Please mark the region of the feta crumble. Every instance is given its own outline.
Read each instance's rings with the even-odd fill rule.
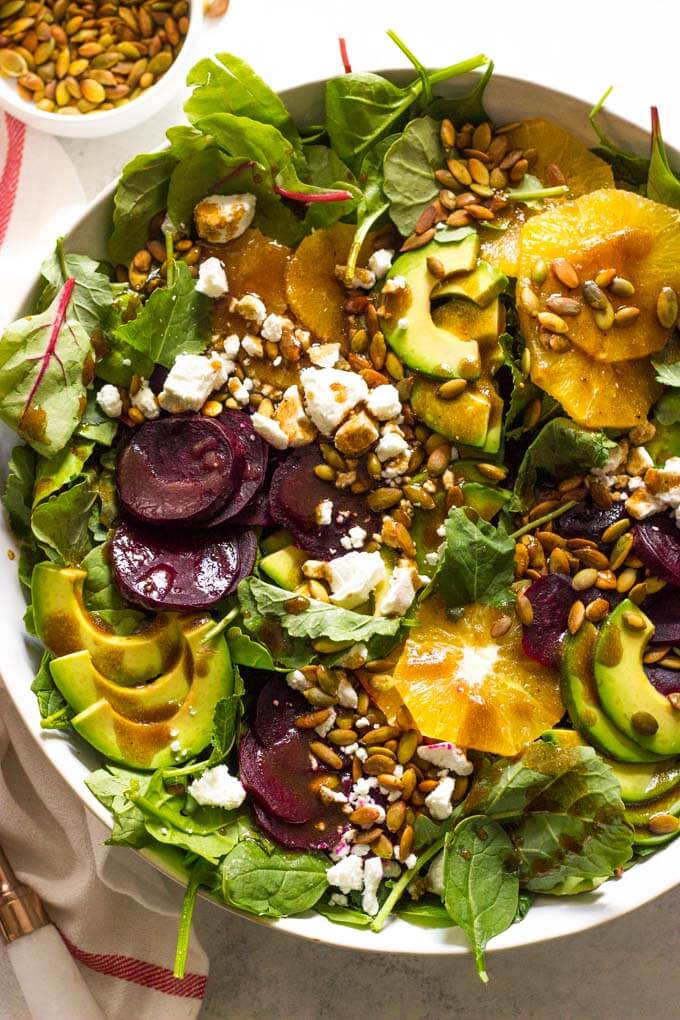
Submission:
[[[242,235],[251,224],[255,215],[256,197],[248,193],[228,195],[210,195],[199,202],[194,209],[194,217],[199,237],[211,243],[225,243]]]
[[[99,391],[97,395],[96,401],[103,413],[110,418],[117,418],[122,414],[123,406],[121,396],[117,387],[111,384],[105,384]]]
[[[366,601],[371,593],[385,576],[384,562],[378,552],[369,553],[354,551],[331,560],[328,564],[328,578],[331,589],[330,601],[347,609],[351,609]]]
[[[390,269],[395,252],[392,250],[383,248],[376,251],[371,255],[368,262],[368,266],[370,270],[374,275],[376,280],[384,278]]]
[[[426,745],[421,745],[418,750],[419,757],[439,768],[448,770],[460,776],[466,776],[472,774],[473,766],[466,757],[463,751],[451,742],[445,741]]]
[[[328,717],[321,723],[315,727],[315,732],[324,739],[334,727],[337,716],[335,710],[331,708]]]
[[[249,293],[239,299],[235,299],[231,302],[230,309],[231,312],[239,315],[249,321],[254,321],[259,328],[264,321],[266,316],[266,308],[263,302],[259,296],[255,294]]]
[[[398,566],[393,569],[388,588],[380,603],[380,615],[385,616],[395,615],[402,616],[406,614],[412,603],[416,593],[413,578],[413,570],[408,566]]]
[[[378,913],[379,907],[377,896],[377,892],[383,877],[383,864],[381,858],[377,857],[372,857],[365,861],[364,868],[364,889],[362,899],[362,909],[369,915],[374,916]]]
[[[271,312],[264,320],[261,327],[260,332],[261,337],[266,341],[276,343],[281,341],[284,329],[288,328],[292,328],[292,322],[288,318]]]
[[[341,371],[333,368],[307,368],[300,373],[307,413],[322,434],[331,435],[355,406],[365,400],[368,395],[368,385],[357,373]]]
[[[452,811],[451,799],[453,794],[454,786],[454,779],[448,776],[441,779],[435,789],[425,797],[425,803],[433,819],[437,821],[443,821],[451,815]]]
[[[365,543],[367,534],[366,530],[359,526],[354,526],[349,529],[348,534],[344,536],[339,540],[342,547],[348,550],[353,549],[361,549]]]
[[[152,420],[158,418],[160,413],[157,400],[146,379],[142,379],[138,390],[131,398],[131,405],[141,412],[145,419]]]
[[[158,400],[161,407],[170,413],[181,413],[185,411],[199,411],[211,393],[225,382],[228,372],[234,369],[233,363],[216,354],[209,356],[180,354],[176,359],[166,379]]]
[[[252,415],[250,420],[256,432],[268,443],[276,449],[283,450],[287,449],[289,444],[288,437],[279,424],[272,418],[266,416],[256,411]]]
[[[364,887],[364,864],[360,856],[350,854],[341,859],[327,870],[326,875],[329,884],[338,888],[345,895],[353,891],[361,891]]]
[[[312,681],[307,678],[301,670],[294,670],[286,674],[286,682],[291,689],[301,693],[310,689],[313,685]]]
[[[228,283],[225,271],[223,266],[219,259],[215,257],[210,257],[200,264],[198,279],[196,286],[196,291],[203,294],[212,299],[216,299],[221,297],[228,292]]]
[[[398,431],[393,430],[384,433],[375,448],[375,452],[379,460],[383,462],[393,459],[405,454],[409,451],[409,446],[405,439]]]
[[[310,362],[315,366],[321,368],[333,368],[339,359],[340,355],[340,343],[313,344],[307,352]]]
[[[257,338],[250,335],[246,335],[241,342],[241,346],[243,350],[249,357],[260,358],[263,356],[263,347],[261,341]]]
[[[220,764],[206,771],[188,787],[188,791],[195,800],[201,805],[222,807],[229,811],[241,806],[246,796],[246,791],[238,778],[231,775],[226,765]]]
[[[366,401],[366,406],[369,412],[378,420],[385,421],[398,418],[401,414],[402,407],[397,388],[391,384],[382,384],[371,390]]]

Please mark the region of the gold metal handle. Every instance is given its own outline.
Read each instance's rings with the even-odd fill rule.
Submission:
[[[26,885],[19,883],[3,851],[0,848],[0,936],[7,944],[50,923],[49,919],[37,894]]]

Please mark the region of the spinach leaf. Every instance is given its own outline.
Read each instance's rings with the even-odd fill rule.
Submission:
[[[513,861],[513,845],[501,826],[491,819],[480,815],[462,820],[447,838],[445,849],[444,875],[445,881],[444,904],[451,919],[466,932],[474,954],[478,975],[484,983],[488,982],[484,951],[489,940],[507,929],[513,922],[518,908],[519,880],[511,869]]]
[[[124,845],[139,849],[149,844],[151,840],[145,827],[143,813],[128,799],[128,792],[132,786],[144,793],[150,782],[149,776],[110,764],[92,773],[85,779],[85,783],[96,798],[112,813],[114,823],[112,833],[106,843],[113,845]]]
[[[439,126],[432,118],[427,116],[412,120],[399,137],[391,146],[384,157],[384,178],[383,189],[390,202],[390,216],[402,235],[406,236],[412,233],[421,214],[437,196],[439,188],[434,176],[435,170],[443,167],[443,154],[439,137]]]
[[[446,928],[454,926],[454,922],[445,908],[439,900],[432,896],[426,896],[416,901],[407,900],[396,912],[396,916],[419,927],[428,928]]]
[[[652,130],[651,153],[647,182],[647,197],[676,209],[680,209],[680,182],[671,168],[662,136],[658,111],[657,107],[652,107]]]
[[[165,149],[160,152],[138,155],[124,167],[115,195],[113,218],[114,229],[109,242],[109,254],[114,263],[127,264],[138,251],[145,246],[148,239],[150,222],[156,214],[165,210],[170,179],[178,158],[171,149]]]
[[[86,396],[83,378],[89,365],[95,363],[88,335],[80,324],[69,316],[75,280],[70,278],[46,310],[39,314],[20,319],[8,326],[0,342],[0,417],[40,454],[48,457],[64,447],[80,420]]]
[[[472,522],[463,507],[450,509],[445,525],[446,542],[436,579],[440,593],[449,608],[459,608],[474,602],[495,605],[505,604],[510,598],[509,587],[514,577],[514,542],[504,530],[481,519]]]
[[[263,670],[274,670],[278,669],[268,648],[263,644],[254,640],[248,635],[243,633],[241,628],[234,626],[227,631],[226,637],[232,662],[235,664]]]
[[[632,190],[644,193],[649,170],[649,159],[620,148],[617,143],[609,138],[599,122],[598,117],[613,87],[610,87],[591,111],[589,115],[590,122],[601,143],[591,150],[612,166],[615,179]]]
[[[457,126],[467,123],[479,124],[490,119],[484,107],[483,99],[486,88],[494,72],[494,62],[490,60],[487,66],[470,91],[460,96],[437,98],[431,103],[428,109],[428,114],[438,120],[448,118]]]
[[[327,902],[322,900],[315,905],[315,911],[334,923],[356,928],[365,928],[370,926],[372,920],[370,916],[357,909],[350,906],[344,906]]]
[[[541,414],[538,422],[544,421],[558,406],[554,399],[534,385],[527,374],[522,370],[521,357],[515,353],[516,340],[511,333],[505,332],[498,338],[503,356],[504,365],[510,370],[512,387],[504,421],[507,439],[517,439],[526,431],[522,419],[527,406],[537,398],[541,398]]]
[[[37,465],[33,498],[34,507],[48,497],[73,482],[82,474],[84,466],[91,455],[95,444],[85,440],[73,439],[66,447],[48,459],[40,458]]]
[[[116,633],[126,635],[134,632],[145,619],[144,613],[129,605],[120,594],[113,580],[113,573],[108,560],[106,543],[101,543],[90,550],[79,565],[87,572],[83,590],[83,597],[86,608],[98,617]]]
[[[102,414],[97,406],[94,391],[89,391],[87,395],[87,406],[75,433],[79,438],[97,443],[104,446],[111,446],[118,430],[118,423],[115,419],[111,419]]]
[[[192,923],[198,892],[201,885],[210,886],[214,883],[216,873],[214,867],[203,859],[199,859],[191,868],[181,909],[177,938],[175,959],[173,969],[173,976],[178,979],[184,979],[191,935]]]
[[[239,725],[243,712],[243,697],[245,690],[240,672],[235,665],[234,670],[234,688],[230,697],[221,699],[216,703],[213,720],[211,743],[213,749],[209,760],[208,767],[218,764],[228,755],[234,745]]]
[[[280,917],[301,912],[314,906],[327,888],[326,871],[329,863],[322,854],[290,852],[252,839],[244,839],[222,861],[220,867],[223,897],[228,904],[261,916]]]
[[[530,892],[524,890],[520,890],[516,914],[513,923],[519,923],[525,918],[534,901],[534,895]]]
[[[52,677],[49,664],[53,658],[50,652],[44,651],[37,674],[31,684],[31,691],[35,694],[42,719],[48,719],[52,717],[58,717],[60,724],[57,728],[63,728],[69,725],[70,710],[61,693],[56,686]]]
[[[291,593],[252,576],[240,583],[238,593],[245,620],[248,609],[248,598],[251,597],[256,609],[262,616],[273,616],[281,620],[282,625],[290,636],[311,639],[325,637],[332,641],[353,643],[363,641],[375,635],[397,636],[402,621],[394,618],[367,616],[313,599],[308,599],[309,605],[304,611],[296,614],[290,613],[286,607],[290,603]]]
[[[672,425],[680,422],[680,391],[670,391],[663,394],[657,403],[654,410],[654,417],[655,421],[662,425]]]
[[[113,299],[112,286],[108,277],[100,271],[98,263],[84,255],[65,253],[63,245],[63,237],[56,242],[55,252],[41,265],[40,273],[45,282],[37,311],[41,311],[48,306],[70,277],[76,280],[69,311],[70,316],[81,325],[90,338],[97,328],[105,327],[112,305]]]
[[[11,528],[16,537],[21,540],[31,539],[30,522],[33,491],[37,460],[35,452],[29,447],[24,445],[17,445],[12,450],[8,464],[8,471],[3,498],[3,503],[8,515]]]
[[[92,508],[96,499],[96,490],[88,478],[39,504],[33,512],[31,524],[33,533],[51,559],[69,566],[78,566],[92,547],[92,542],[88,527]]]
[[[513,512],[525,511],[531,504],[539,477],[539,472],[543,471],[552,477],[566,477],[576,471],[581,473],[588,468],[602,467],[615,444],[602,432],[587,429],[566,418],[555,418],[546,424],[528,448],[520,465],[514,488],[514,495],[509,508]]]
[[[170,368],[179,353],[199,354],[204,351],[208,342],[208,327],[211,310],[211,300],[196,290],[196,283],[185,263],[177,262],[166,287],[155,289],[135,319],[117,328],[115,332],[116,337],[149,357],[154,362]]]
[[[345,219],[355,212],[362,196],[352,172],[328,146],[316,144],[305,146],[309,182],[322,191],[348,191],[352,197],[344,201],[309,203],[304,222],[306,230],[311,230],[329,226],[341,219]]]

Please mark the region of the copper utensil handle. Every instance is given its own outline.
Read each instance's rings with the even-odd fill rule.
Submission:
[[[39,898],[28,886],[19,883],[2,849],[0,849],[0,937],[5,943],[9,943],[50,923],[49,919]]]

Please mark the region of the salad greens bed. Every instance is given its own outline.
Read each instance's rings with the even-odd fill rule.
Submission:
[[[487,457],[500,472],[472,475],[465,484],[466,504],[449,506],[423,586],[406,613],[385,616],[308,596],[302,612],[287,589],[257,567],[233,593],[212,607],[214,625],[204,640],[226,639],[234,671],[232,694],[217,701],[209,746],[194,758],[149,772],[106,762],[86,783],[113,816],[112,845],[172,848],[189,876],[174,971],[183,974],[196,892],[204,888],[230,906],[260,916],[278,918],[314,909],[332,922],[380,931],[393,915],[417,927],[461,927],[470,942],[480,977],[487,981],[484,954],[488,941],[525,917],[535,894],[567,895],[590,891],[654,848],[636,844],[617,776],[599,749],[546,737],[513,756],[471,751],[474,774],[467,791],[443,820],[417,813],[411,853],[379,882],[377,911],[367,912],[358,888],[339,898],[326,878],[332,860],[323,852],[284,849],[265,836],[246,803],[234,809],[197,802],[189,787],[202,775],[225,763],[235,772],[239,743],[263,673],[284,676],[316,662],[330,670],[346,662],[347,649],[364,645],[362,662],[384,659],[415,628],[418,608],[434,593],[456,621],[471,604],[512,612],[518,596],[516,547],[539,526],[552,530],[585,494],[531,516],[549,489],[570,476],[604,471],[625,430],[579,425],[530,375],[512,282],[503,291],[506,321],[500,340],[504,438],[497,454]],[[179,238],[191,234],[195,205],[209,193],[256,196],[255,228],[292,248],[313,232],[342,222],[355,230],[344,270],[349,282],[356,274],[362,246],[374,230],[394,227],[402,238],[416,237],[423,216],[442,190],[435,173],[446,168],[440,135],[443,118],[460,127],[488,123],[483,96],[494,67],[482,54],[431,73],[390,33],[416,69],[414,79],[403,87],[373,73],[348,73],[327,82],[324,123],[299,126],[279,98],[242,59],[226,53],[199,62],[189,74],[188,124],[169,129],[163,151],[136,156],[125,168],[117,185],[108,263],[66,251],[62,240],[42,265],[33,313],[8,326],[0,343],[0,418],[22,438],[10,459],[3,503],[19,545],[18,573],[29,597],[24,626],[37,634],[30,584],[37,563],[84,570],[83,605],[112,633],[126,638],[148,622],[148,612],[122,596],[107,549],[119,515],[115,471],[130,423],[104,414],[95,396],[104,383],[125,391],[183,355],[203,355],[211,346],[213,303],[176,247]],[[590,115],[598,140],[594,151],[612,168],[618,187],[680,210],[680,183],[670,167],[655,114],[650,159],[622,150],[606,136],[598,117],[606,95]],[[33,685],[45,729],[70,730],[75,711],[53,680],[53,652],[45,649]],[[131,286],[127,268],[148,242],[150,223],[161,216],[166,221],[164,277],[151,292]],[[658,429],[680,424],[680,362],[664,350],[654,356],[658,379],[666,388],[654,414]],[[569,189],[528,173],[506,191],[505,204],[533,214]],[[438,85],[483,67],[469,91],[439,96]],[[441,248],[452,248],[473,230],[448,227],[435,237]],[[498,503],[497,519],[467,512],[490,498]],[[487,226],[487,237],[512,228],[503,217]]]

